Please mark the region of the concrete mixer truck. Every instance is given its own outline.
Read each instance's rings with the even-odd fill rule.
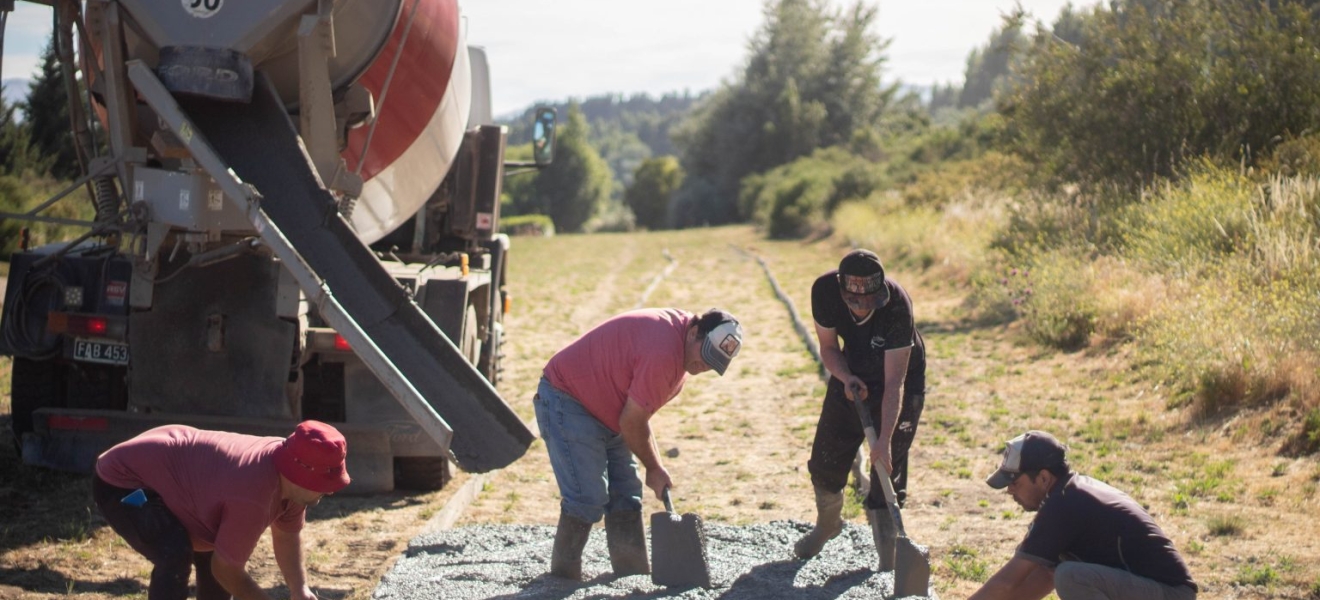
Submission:
[[[457,0],[46,0],[54,14],[56,47],[67,85],[73,135],[85,176],[34,211],[0,218],[57,221],[41,211],[65,195],[86,190],[96,214],[78,239],[24,243],[12,256],[0,330],[0,354],[12,356],[12,430],[26,464],[88,472],[101,450],[151,427],[172,422],[256,434],[284,435],[302,418],[336,423],[349,441],[350,492],[371,493],[402,487],[436,490],[448,480],[451,464],[474,473],[503,468],[523,454],[535,436],[495,389],[500,377],[510,242],[497,230],[507,128],[493,124],[486,54],[466,43]],[[536,112],[533,167],[549,163],[553,153],[554,113]]]

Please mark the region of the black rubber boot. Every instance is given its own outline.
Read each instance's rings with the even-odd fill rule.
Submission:
[[[841,513],[844,502],[844,496],[842,492],[832,492],[818,486],[814,488],[817,511],[817,519],[815,527],[798,541],[794,547],[794,553],[797,558],[805,560],[814,557],[822,550],[825,543],[837,536],[842,531],[843,525],[841,517]]]
[[[588,540],[592,524],[588,522],[561,513],[554,542],[551,561],[551,574],[563,578],[578,581],[582,581],[582,552]]]
[[[878,565],[877,572],[894,571],[896,559],[896,550],[897,528],[889,511],[886,507],[885,509],[867,509],[866,513],[872,529],[874,542],[878,553]]]
[[[615,575],[620,577],[624,576],[650,573],[646,544],[645,532],[641,511],[617,511],[608,513],[605,518],[605,526],[607,537],[607,544],[612,568]]]

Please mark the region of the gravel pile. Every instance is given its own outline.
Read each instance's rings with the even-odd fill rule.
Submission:
[[[583,555],[585,582],[570,582],[547,575],[555,528],[547,526],[493,525],[467,527],[417,536],[375,590],[374,600],[401,600],[534,599],[549,600],[626,598],[756,600],[773,598],[812,599],[883,598],[892,592],[892,573],[874,573],[876,558],[869,528],[847,524],[843,533],[828,544],[822,554],[810,561],[797,561],[792,556],[792,544],[811,527],[806,522],[780,521],[741,527],[705,524],[713,589],[654,587],[648,575],[615,578],[611,575],[603,528],[596,527]]]

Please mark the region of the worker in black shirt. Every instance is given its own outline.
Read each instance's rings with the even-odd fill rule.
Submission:
[[[925,396],[925,352],[923,340],[915,329],[911,299],[898,283],[886,277],[879,256],[867,250],[855,250],[844,257],[837,270],[827,272],[816,280],[812,289],[812,311],[823,364],[830,374],[808,466],[814,488],[817,513],[816,526],[794,545],[795,556],[805,560],[818,554],[826,543],[842,531],[843,490],[854,457],[865,436],[854,402],[865,400],[878,427],[876,445],[869,450],[874,476],[890,476],[900,505],[906,497],[908,451],[915,436]],[[878,571],[893,570],[896,530],[879,485],[872,485],[865,506],[879,554]]]
[[[1102,482],[1073,472],[1066,461],[1066,448],[1049,433],[1032,430],[1007,442],[1000,468],[986,480],[993,489],[1005,489],[1024,510],[1037,512],[1014,556],[968,600],[1022,599],[1037,600],[1055,591],[1061,600],[1194,600],[1199,590],[1178,551],[1148,513],[1128,495]]]

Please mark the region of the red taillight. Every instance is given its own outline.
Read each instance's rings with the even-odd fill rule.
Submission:
[[[336,334],[334,340],[334,349],[338,351],[351,351],[351,347],[347,340],[341,335]]]
[[[106,337],[110,332],[110,321],[107,317],[79,315],[65,313],[53,312],[48,315],[47,326],[47,331],[51,333],[83,336]]]

